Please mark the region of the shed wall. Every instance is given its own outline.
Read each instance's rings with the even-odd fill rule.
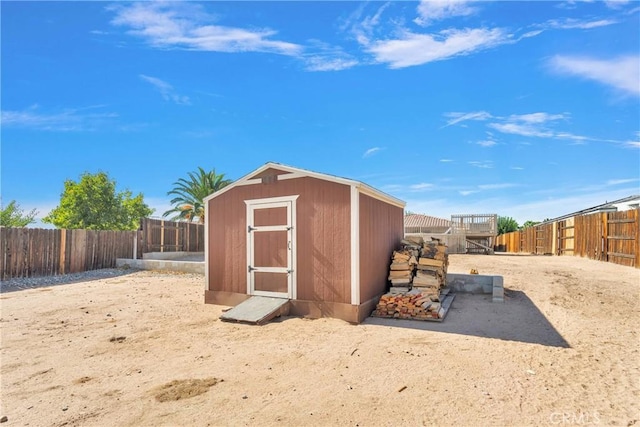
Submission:
[[[386,291],[388,271],[393,250],[397,248],[404,234],[404,212],[402,208],[391,205],[360,193],[359,200],[360,246],[360,302],[363,303]]]
[[[351,294],[350,263],[350,187],[346,185],[305,177],[262,184],[238,186],[210,200],[207,206],[209,241],[208,266],[208,290],[245,294],[247,290],[246,240],[247,232],[245,200],[295,195],[300,195],[296,201],[297,219],[296,234],[297,246],[297,300],[350,303]]]

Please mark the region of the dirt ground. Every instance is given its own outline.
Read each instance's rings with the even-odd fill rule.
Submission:
[[[203,276],[138,272],[113,278],[1,294],[1,416],[7,416],[6,426],[275,425],[397,426],[402,425],[639,425],[640,416],[640,270],[573,257],[452,255],[449,271],[466,273],[476,267],[480,273],[504,275],[506,303],[492,303],[489,296],[458,294],[444,323],[371,319],[358,326],[334,319],[284,318],[261,327],[217,321],[224,307],[203,304]]]

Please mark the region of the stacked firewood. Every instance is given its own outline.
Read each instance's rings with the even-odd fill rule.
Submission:
[[[448,264],[448,256],[446,250],[446,246],[436,239],[426,242],[420,237],[410,237],[401,241],[402,247],[393,253],[389,276],[391,284],[390,292],[382,296],[372,315],[378,317],[390,317],[406,319],[443,319],[444,311],[440,303],[444,295],[441,290],[446,284],[446,272]]]
[[[435,319],[444,319],[445,311],[441,304],[440,296],[437,297],[428,293],[422,292],[418,289],[414,289],[405,293],[397,294],[388,293],[382,296],[371,316],[378,317],[387,317],[405,319],[416,319],[420,320]]]
[[[409,291],[414,272],[418,263],[416,257],[410,251],[403,248],[398,251],[394,251],[391,264],[388,278],[391,283],[393,292],[398,292]]]
[[[446,252],[446,246],[436,239],[430,242],[424,242],[421,249],[418,261],[417,270],[412,282],[412,287],[426,293],[432,295],[439,296],[440,291],[446,284],[446,275],[448,263],[448,255]]]

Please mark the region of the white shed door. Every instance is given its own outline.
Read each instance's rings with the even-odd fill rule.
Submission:
[[[294,277],[293,262],[294,249],[292,211],[294,201],[263,202],[253,201],[247,204],[248,235],[247,240],[249,294],[254,295],[287,298],[293,298]]]

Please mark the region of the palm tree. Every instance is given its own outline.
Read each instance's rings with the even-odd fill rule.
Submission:
[[[224,174],[216,174],[215,169],[207,172],[200,166],[197,171],[188,173],[189,179],[181,178],[173,184],[174,188],[166,194],[176,196],[169,202],[175,207],[163,213],[163,217],[175,214],[171,219],[174,220],[184,220],[192,222],[197,216],[199,223],[204,223],[204,204],[203,199],[209,195],[229,185],[232,181],[224,178]]]

